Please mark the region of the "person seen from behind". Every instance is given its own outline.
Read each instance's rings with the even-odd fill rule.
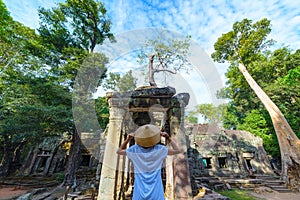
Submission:
[[[161,168],[164,161],[167,155],[174,155],[180,153],[180,150],[178,146],[171,138],[166,132],[161,132],[157,126],[151,124],[147,124],[138,128],[134,133],[130,133],[124,142],[122,143],[117,151],[117,154],[122,155],[126,155],[132,162],[134,167],[135,179],[134,181],[133,200],[164,200],[164,194],[162,181],[161,176]],[[164,145],[160,144],[161,136],[165,138],[168,142],[172,148],[169,148]],[[128,144],[134,137],[136,144],[128,148],[127,147]]]

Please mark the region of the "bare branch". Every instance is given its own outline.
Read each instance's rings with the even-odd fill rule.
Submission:
[[[172,74],[176,74],[176,71],[174,71],[166,69],[158,69],[154,70],[154,73],[161,72],[165,71],[163,72],[168,72]]]

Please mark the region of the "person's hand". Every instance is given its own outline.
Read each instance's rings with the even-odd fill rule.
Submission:
[[[169,136],[168,133],[164,132],[161,132],[161,136],[167,138],[168,140]]]
[[[127,137],[127,139],[128,139],[130,140],[134,138],[135,133],[133,132],[134,133],[129,133]]]

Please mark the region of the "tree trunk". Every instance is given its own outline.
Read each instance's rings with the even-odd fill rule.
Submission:
[[[65,177],[62,185],[76,187],[76,176],[77,170],[79,166],[80,160],[80,153],[81,141],[78,133],[76,129],[73,134],[72,143],[71,147],[70,152],[66,166],[65,173]]]
[[[9,175],[9,171],[13,160],[14,154],[13,148],[11,148],[12,146],[10,142],[8,144],[6,141],[3,147],[4,152],[0,165],[0,176],[5,176]]]
[[[148,63],[149,69],[149,82],[150,86],[157,86],[157,85],[154,79],[154,67],[153,69],[154,56],[156,55],[152,54],[149,56],[149,65]]]
[[[255,81],[248,72],[245,66],[239,63],[239,69],[244,76],[246,80],[255,93],[261,101],[269,113],[272,120],[273,124],[279,144],[280,148],[281,157],[282,163],[281,177],[286,183],[289,186],[293,189],[295,189],[300,186],[300,141],[296,135],[291,128],[284,116],[279,109],[266,94]]]

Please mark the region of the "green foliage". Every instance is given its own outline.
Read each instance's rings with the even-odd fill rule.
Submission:
[[[96,99],[95,104],[97,117],[100,125],[102,129],[105,129],[109,121],[109,110],[108,103],[106,97],[100,97]]]
[[[25,71],[26,69],[28,74],[33,70],[38,70],[36,63],[36,58],[31,56],[32,52],[34,48],[38,48],[39,41],[39,37],[35,34],[34,30],[24,26],[21,24],[15,21],[9,16],[5,6],[1,3],[0,8],[1,15],[0,24],[1,22],[0,31],[4,33],[0,35],[0,76],[4,75],[5,73],[4,71],[14,70],[18,70],[22,66]]]
[[[57,7],[51,9],[39,8],[39,14],[41,21],[39,31],[40,35],[45,39],[45,43],[52,44],[55,49],[59,52],[62,49],[69,47],[80,48],[92,52],[97,44],[102,44],[107,37],[111,41],[115,41],[113,34],[110,32],[111,22],[107,16],[107,12],[102,2],[98,2],[93,0],[66,0],[66,3],[59,3]]]
[[[87,56],[80,67],[80,73],[77,74],[76,78],[76,96],[79,98],[91,98],[94,92],[96,92],[97,87],[102,84],[102,81],[106,78],[106,74],[107,70],[106,65],[108,63],[108,59],[104,54],[100,53],[91,53],[87,55]],[[76,65],[76,63],[73,64]]]
[[[63,181],[65,177],[64,173],[57,173],[55,179],[57,182],[62,182]]]
[[[300,129],[299,125],[300,115],[300,85],[298,84],[287,85],[276,83],[268,85],[265,89],[265,90],[273,101],[278,107],[284,115],[293,130],[298,137],[299,139],[300,137]]]
[[[6,38],[8,29],[7,28],[10,22],[11,24],[12,20],[12,19],[5,5],[2,0],[0,0],[0,41],[2,42],[3,38],[5,40]],[[2,55],[1,53],[0,55]]]
[[[264,115],[267,115],[267,113],[262,113],[261,114],[259,110],[251,110],[249,114],[248,112],[245,117],[243,123],[237,125],[237,129],[240,130],[245,130],[250,132],[257,136],[261,137],[263,140],[264,147],[266,151],[270,154],[274,156],[279,154],[278,143],[277,139],[273,133],[272,135],[272,128],[269,124],[267,120],[270,120]]]
[[[229,61],[230,63],[235,64],[238,62],[244,63],[246,65],[254,60],[257,60],[259,57],[261,52],[274,43],[274,40],[267,40],[267,35],[271,32],[270,21],[266,19],[263,19],[252,24],[252,20],[244,19],[240,22],[235,22],[233,25],[233,30],[221,36],[214,45],[215,52],[211,55],[214,61],[221,62]]]
[[[3,52],[0,63],[0,138],[1,146],[7,145],[13,152],[15,147],[23,143],[28,142],[34,143],[40,141],[45,134],[56,134],[61,131],[66,131],[70,129],[70,113],[67,108],[71,104],[69,91],[55,82],[49,82],[43,71],[43,64],[38,56],[34,55],[43,48],[40,42],[40,37],[31,29],[19,23],[14,21],[8,15],[6,19],[10,23],[3,23],[1,28],[6,32],[2,35],[0,45]],[[1,1],[1,9],[3,8]]]
[[[194,117],[194,114],[190,114],[186,116],[186,120],[187,119],[189,123],[196,124],[198,123],[198,119],[195,115]]]
[[[188,61],[187,58],[189,51],[191,37],[187,36],[183,39],[175,39],[164,37],[163,30],[157,39],[153,40],[147,40],[141,51],[138,56],[138,61],[140,64],[144,64],[148,63],[149,71],[148,69],[149,81],[150,84],[156,85],[154,78],[154,73],[164,72],[170,74],[175,74],[180,71],[184,70],[188,72],[191,65]]]
[[[42,39],[44,45],[49,49],[49,53],[43,57],[47,64],[51,65],[50,73],[58,78],[60,82],[70,86],[72,88],[77,74],[81,67],[85,67],[84,64],[95,65],[89,61],[94,55],[93,61],[99,62],[96,65],[98,65],[101,72],[98,80],[105,77],[106,68],[104,71],[103,66],[109,61],[105,58],[99,54],[88,55],[93,52],[96,45],[102,45],[105,39],[109,39],[111,41],[115,41],[113,34],[110,32],[111,22],[107,15],[106,9],[102,3],[92,0],[87,1],[79,0],[68,0],[64,3],[59,3],[58,6],[51,9],[40,8],[38,11],[41,22],[38,31]],[[101,62],[95,61],[97,57],[100,58]],[[99,75],[98,71],[95,75]]]
[[[219,123],[223,121],[223,116],[227,105],[225,104],[220,104],[222,105],[215,106],[211,104],[199,104],[201,105],[197,105],[195,109],[192,113],[193,115],[197,114],[201,114],[204,118],[207,123]]]
[[[288,71],[287,75],[281,78],[280,81],[281,84],[284,85],[296,87],[300,85],[300,65],[295,68]]]
[[[272,40],[268,40],[267,37],[271,30],[270,21],[266,19],[263,19],[254,23],[251,20],[245,19],[240,22],[234,23],[233,30],[220,36],[214,46],[215,51],[211,56],[216,62],[229,62],[230,66],[226,74],[227,80],[227,86],[218,92],[219,97],[230,99],[223,121],[224,127],[228,129],[238,129],[247,130],[263,138],[265,147],[268,152],[273,155],[278,154],[279,148],[272,122],[268,113],[261,102],[252,90],[237,67],[237,63],[242,63],[246,66],[248,71],[254,79],[280,109],[297,135],[299,136],[299,123],[300,117],[299,110],[299,76],[300,56],[299,50],[292,54],[290,49],[284,47],[271,51],[267,49],[275,42]]]
[[[104,88],[118,92],[125,92],[133,90],[136,88],[136,83],[137,79],[132,75],[132,70],[131,70],[127,72],[122,76],[120,75],[121,74],[109,72],[109,77],[106,79],[104,84],[103,85]]]
[[[147,63],[150,55],[153,54],[155,55],[157,64],[156,67],[158,69],[167,69],[169,68],[174,71],[177,71],[186,67],[187,61],[186,57],[188,56],[188,52],[190,44],[190,40],[191,38],[190,36],[186,36],[186,38],[182,40],[178,39],[159,38],[154,40],[150,40],[146,41],[144,46],[138,56],[138,62],[143,63]]]
[[[9,139],[14,144],[23,141],[33,141],[37,142],[41,141],[43,136],[58,134],[65,132],[71,132],[72,128],[70,107],[71,109],[71,95],[64,87],[48,82],[41,78],[35,78],[23,76],[21,79],[10,81],[17,81],[12,84],[6,86],[2,85],[6,92],[2,94],[0,112],[1,116],[0,123],[1,137]]]
[[[238,124],[237,129],[240,130],[246,130],[256,135],[257,136],[262,137],[266,136],[269,132],[269,128],[267,127],[267,123],[265,118],[264,117],[259,111],[260,110],[251,110],[250,113],[247,113],[245,118],[244,119],[244,123],[242,124]]]
[[[67,133],[74,133],[75,128],[72,113],[72,94],[75,90],[74,85],[77,74],[80,70],[82,79],[87,81],[78,82],[81,86],[82,92],[85,88],[84,98],[92,94],[106,76],[106,65],[108,61],[104,54],[92,53],[97,44],[102,44],[105,39],[115,40],[110,31],[111,22],[106,17],[106,11],[102,4],[91,0],[87,1],[69,0],[65,3],[61,3],[58,7],[48,10],[41,8],[39,14],[41,21],[38,35],[35,31],[13,20],[9,15],[4,3],[0,0],[0,87],[0,155],[2,159],[0,165],[0,174],[5,174],[12,160],[18,161],[18,157],[11,157],[18,155],[18,151],[22,151],[22,145],[34,145],[49,136]],[[106,120],[103,125],[107,124]]]
[[[235,107],[232,102],[229,102],[226,109],[224,113],[223,120],[223,124],[224,128],[229,129],[233,129],[234,129],[234,131],[239,123],[239,115],[238,115]]]

